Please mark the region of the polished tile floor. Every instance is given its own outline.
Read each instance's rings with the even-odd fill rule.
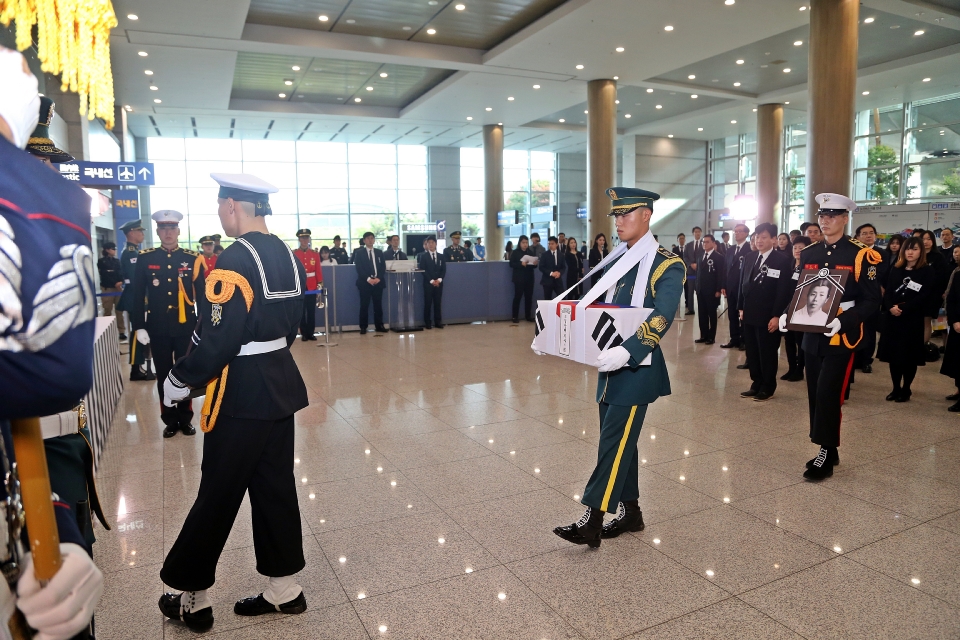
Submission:
[[[781,382],[774,400],[759,404],[738,397],[750,385],[741,352],[694,344],[696,321],[692,316],[675,324],[663,342],[674,394],[651,405],[640,438],[640,492],[647,530],[605,542],[598,551],[563,543],[550,530],[582,515],[578,497],[593,467],[599,430],[593,369],[529,352],[530,324],[459,325],[411,335],[343,335],[330,350],[298,341],[292,348],[309,389],[311,406],[297,414],[296,459],[307,568],[299,575],[310,608],[303,616],[240,618],[231,613],[233,600],[262,591],[265,581],[255,571],[249,504],[243,506],[221,559],[212,595],[216,637],[345,640],[369,638],[465,639],[620,638],[960,638],[960,416],[945,412],[951,386],[934,365],[921,369],[910,404],[885,403],[889,382],[885,364],[858,378],[844,413],[842,463],[834,477],[818,485],[802,480],[803,463],[817,451],[809,442],[805,384]],[[99,640],[184,638],[196,635],[162,618],[155,603],[164,589],[158,569],[197,493],[203,435],[162,440],[155,386],[128,382],[98,474],[101,496],[115,530],[99,532],[94,556],[106,575],[106,588],[97,613]]]

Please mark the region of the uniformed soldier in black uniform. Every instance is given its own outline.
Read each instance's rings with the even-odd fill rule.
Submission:
[[[470,262],[474,261],[474,257],[472,251],[460,245],[461,235],[461,231],[455,231],[450,236],[453,243],[451,247],[446,247],[443,252],[444,262]]]
[[[270,214],[268,195],[278,189],[254,176],[239,174],[211,174],[220,185],[219,214],[225,232],[237,240],[220,255],[216,269],[206,281],[207,299],[199,344],[187,357],[179,361],[164,381],[167,403],[187,397],[191,388],[207,387],[200,427],[205,431],[202,475],[197,498],[159,574],[164,583],[184,592],[164,594],[158,604],[166,617],[183,620],[192,630],[207,630],[213,625],[213,610],[205,591],[214,584],[217,563],[246,492],[250,498],[257,571],[270,578],[269,586],[262,594],[237,601],[233,613],[250,616],[273,612],[296,614],[306,610],[305,598],[293,575],[305,567],[294,465],[294,413],[308,405],[306,388],[289,348],[297,334],[304,298],[306,271],[287,246],[268,230],[263,216]]]
[[[337,234],[333,239],[334,246],[329,250],[331,258],[341,265],[349,263],[349,256],[346,249],[341,246],[341,237]]]
[[[821,448],[816,457],[807,463],[806,479],[818,480],[831,476],[835,465],[839,463],[838,448],[840,441],[841,409],[853,368],[854,352],[864,344],[864,321],[876,312],[881,300],[880,280],[877,270],[882,258],[879,253],[845,234],[850,212],[856,208],[856,203],[847,197],[838,194],[822,193],[815,197],[820,206],[818,217],[822,238],[801,251],[800,266],[801,281],[805,270],[841,269],[849,272],[842,298],[839,315],[826,326],[827,333],[804,333],[802,345],[805,355],[805,368],[810,416],[810,439]],[[780,318],[780,330],[785,332],[787,313]]]
[[[120,227],[126,238],[125,248],[120,257],[122,275],[124,286],[117,308],[127,315],[127,325],[130,332],[128,337],[130,350],[129,354],[131,367],[130,381],[151,381],[156,379],[149,365],[150,353],[150,346],[137,341],[136,331],[132,329],[133,325],[130,316],[133,310],[133,283],[135,279],[136,267],[141,244],[144,238],[144,230],[140,220],[134,220],[126,223]]]
[[[203,257],[198,253],[178,246],[179,224],[183,214],[172,210],[161,210],[153,214],[161,244],[161,248],[142,250],[138,255],[133,286],[133,306],[131,321],[139,342],[151,344],[156,367],[159,398],[163,401],[163,381],[176,360],[186,355],[203,301],[205,269]],[[190,398],[171,408],[161,403],[161,418],[166,426],[162,433],[165,438],[173,437],[179,429],[184,435],[193,435],[197,432],[191,424],[193,413]]]

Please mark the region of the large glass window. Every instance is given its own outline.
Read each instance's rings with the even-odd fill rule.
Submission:
[[[807,125],[803,123],[786,126],[784,132],[785,153],[784,158],[782,193],[782,213],[786,229],[797,229],[804,219]]]
[[[901,152],[903,145],[903,104],[859,112],[856,121],[856,135],[854,143],[854,199],[859,202],[874,204],[895,204],[899,202],[901,189]]]
[[[255,174],[281,189],[270,197],[273,215],[267,222],[271,231],[286,241],[295,242],[298,228],[311,228],[314,246],[331,245],[333,236],[340,235],[348,247],[354,247],[365,231],[375,232],[378,243],[384,243],[387,235],[397,233],[402,223],[427,222],[427,147],[323,142],[216,139],[176,139],[156,137],[147,139],[148,158],[155,164],[156,185],[150,189],[152,209],[176,209],[185,215],[180,238],[183,245],[194,246],[202,236],[222,232],[217,214],[217,186],[210,177],[211,172]],[[480,214],[482,210],[482,152],[480,158]]]
[[[751,133],[715,139],[708,146],[709,151],[708,172],[708,209],[713,210],[729,208],[738,194],[755,194],[756,174],[756,133]]]

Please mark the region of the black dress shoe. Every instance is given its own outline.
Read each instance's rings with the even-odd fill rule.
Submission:
[[[181,605],[181,594],[177,593],[165,593],[160,597],[158,605],[162,613],[168,618],[174,620],[180,620],[190,629],[197,632],[203,632],[212,628],[214,621],[212,607],[206,607],[197,611],[185,612]]]
[[[700,338],[702,339],[696,339],[694,342],[699,344],[707,342],[707,341],[708,340]]]
[[[528,317],[524,319],[528,322],[535,322],[535,319],[532,317]]]
[[[645,527],[642,517],[642,511],[637,506],[628,506],[623,503],[619,503],[617,516],[612,520],[604,525],[602,529],[601,538],[606,539],[616,538],[623,533],[628,532],[636,532],[643,531]]]
[[[953,405],[947,408],[949,412],[960,413],[960,401],[959,401]]]
[[[949,401],[960,401],[960,392],[949,395],[947,396],[944,398]]]
[[[361,328],[360,331],[360,335],[364,335],[367,333],[367,329],[365,328]]]
[[[738,346],[738,345],[734,343],[732,341],[721,345],[721,348],[726,349],[734,348]]]
[[[598,548],[601,543],[601,535],[603,528],[603,512],[597,511],[589,507],[582,518],[571,525],[556,527],[553,531],[557,536],[572,543],[580,545],[585,544],[592,548]]]
[[[152,371],[142,372],[137,368],[133,368],[129,379],[132,381],[152,381],[156,380],[156,376]]]
[[[313,335],[311,335],[307,338],[311,341],[317,341],[317,336]]]
[[[441,329],[445,328],[445,324],[437,324],[435,325],[437,329]]]
[[[375,331],[378,333],[387,333],[388,329],[383,326],[378,326],[380,327],[376,327]]]
[[[788,372],[781,376],[780,375],[780,380],[787,381],[792,377],[793,373],[793,371],[788,371]]]
[[[833,475],[833,465],[824,463],[824,465],[820,467],[812,466],[804,472],[803,477],[810,480],[821,480]]]
[[[255,597],[250,597],[239,600],[235,604],[234,613],[243,616],[257,616],[269,613],[274,613],[299,614],[304,612],[307,607],[305,598],[302,591],[296,598],[286,603],[278,605],[274,605],[265,600],[262,593]]]
[[[840,461],[838,452],[835,448],[832,453],[828,454],[826,462],[831,465],[835,466],[840,464]],[[813,468],[816,458],[809,460],[806,464],[806,468],[809,469]]]
[[[118,335],[120,341],[126,341],[128,340],[128,336],[126,334],[122,333],[120,333],[119,336]]]
[[[804,379],[804,375],[802,371],[795,371],[786,381],[794,382],[803,381]]]
[[[749,369],[749,365],[747,363],[743,363],[736,366],[736,369],[740,370],[744,370]]]
[[[515,318],[514,318],[510,321],[514,324],[518,324],[519,323],[519,319]]]
[[[757,396],[761,393],[757,390],[751,389],[740,393],[740,396],[746,398],[752,398]]]
[[[180,430],[183,435],[192,436],[196,434],[196,429],[189,422],[180,426]]]
[[[761,391],[754,396],[752,400],[760,402],[766,401],[772,398],[773,394]]]
[[[711,339],[712,340],[706,340],[704,344],[711,345],[715,344],[715,341]]]
[[[167,425],[163,430],[162,434],[164,438],[172,438],[180,431],[179,427],[175,426],[171,426]]]
[[[861,370],[865,374],[871,374],[873,370],[872,369],[872,364],[868,364],[863,366]]]
[[[689,316],[690,315],[695,315],[695,312],[693,311],[689,311],[689,310],[685,312],[685,315]]]
[[[306,335],[302,335],[304,336],[301,336],[301,341],[305,342],[309,340],[309,339]]]
[[[909,401],[913,393],[909,390],[903,390],[894,401],[898,403],[904,403]]]
[[[895,390],[888,394],[885,398],[886,401],[894,401],[898,398],[900,394],[900,390]]]
[[[745,345],[746,344],[742,343],[738,346],[738,350],[741,351],[745,351]]]

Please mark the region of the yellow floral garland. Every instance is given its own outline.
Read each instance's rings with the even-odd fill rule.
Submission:
[[[32,29],[36,24],[38,36],[37,51],[43,72],[61,75],[61,91],[70,90],[80,95],[80,114],[92,119],[100,116],[112,130],[114,123],[114,92],[109,43],[110,30],[118,25],[110,0],[0,0],[0,23],[6,26],[16,20],[16,46],[21,52],[32,45]]]

